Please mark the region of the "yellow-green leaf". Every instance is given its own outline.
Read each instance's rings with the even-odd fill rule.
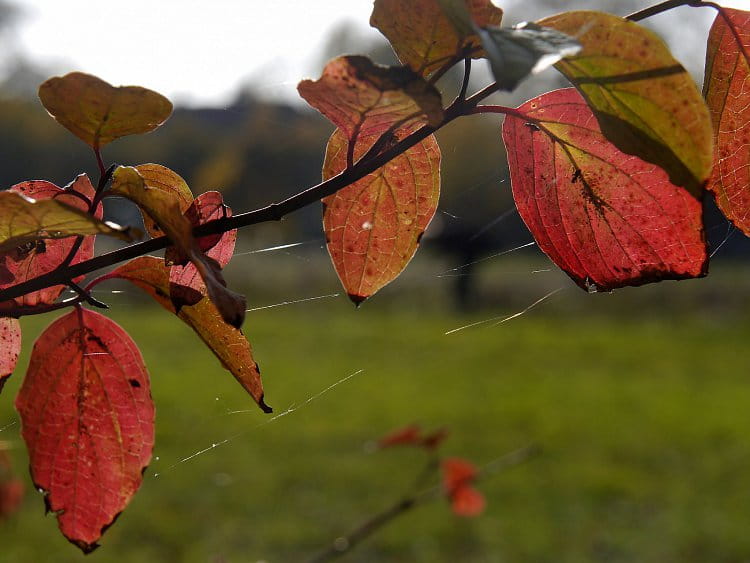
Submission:
[[[74,72],[61,77],[52,77],[39,87],[39,97],[47,111],[64,127],[93,148],[99,148],[120,137],[150,132],[162,124],[172,113],[172,104],[167,98],[151,90],[136,86],[125,86],[115,87],[97,77],[79,72]]]
[[[104,222],[81,210],[54,199],[35,200],[15,192],[5,191],[0,193],[0,252],[42,239],[57,239],[79,235],[106,234],[125,240],[132,240],[130,229],[108,222]]]
[[[583,46],[583,51],[577,56],[564,59],[555,65],[582,94],[595,113],[603,134],[623,152],[635,155],[664,169],[669,175],[671,182],[687,189],[698,198],[712,169],[713,157],[712,126],[708,110],[699,91],[689,75],[657,35],[637,24],[609,14],[589,11],[579,11],[561,14],[536,22],[575,37]]]

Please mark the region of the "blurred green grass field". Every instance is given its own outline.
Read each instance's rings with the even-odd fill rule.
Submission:
[[[750,560],[750,315],[747,308],[722,308],[722,289],[713,298],[700,293],[708,280],[590,296],[570,288],[550,303],[500,326],[482,325],[446,336],[449,329],[518,310],[515,305],[493,306],[469,315],[454,315],[447,303],[413,306],[398,300],[369,303],[355,311],[344,297],[251,312],[245,326],[263,370],[267,398],[278,414],[296,406],[296,410],[270,423],[188,329],[157,307],[119,307],[111,313],[138,341],[150,370],[157,411],[157,445],[141,491],[102,540],[102,548],[85,558],[58,534],[53,516],[44,516],[41,496],[30,490],[18,515],[0,524],[0,562],[102,562],[301,562],[399,497],[422,466],[421,453],[404,450],[367,452],[366,443],[411,422],[452,431],[444,451],[483,464],[529,443],[541,446],[541,454],[480,483],[489,504],[478,519],[457,519],[443,502],[429,503],[398,519],[351,554],[350,561],[457,562],[738,562]],[[0,439],[11,443],[16,468],[29,484],[12,401],[32,346],[27,335],[21,367],[0,396]],[[24,323],[25,334],[32,335],[50,319],[31,319]],[[362,372],[309,402],[315,395],[358,370]],[[667,298],[680,305],[654,310],[651,305]]]

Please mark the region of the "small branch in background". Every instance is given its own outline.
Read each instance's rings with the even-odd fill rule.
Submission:
[[[307,563],[324,563],[338,558],[348,553],[357,545],[372,535],[381,528],[399,516],[424,503],[441,498],[443,492],[442,485],[438,485],[403,497],[381,512],[377,513],[347,535],[336,538],[329,547],[312,558]],[[521,464],[541,452],[540,448],[534,444],[520,448],[490,462],[481,468],[477,479],[484,479],[505,469]],[[437,467],[431,459],[430,464],[433,468]]]

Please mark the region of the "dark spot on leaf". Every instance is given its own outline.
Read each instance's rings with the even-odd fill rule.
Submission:
[[[140,388],[141,386],[140,382],[136,379],[130,379],[129,382],[130,385],[135,388]]]

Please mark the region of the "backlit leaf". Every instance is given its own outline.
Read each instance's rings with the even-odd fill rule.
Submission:
[[[52,239],[30,242],[0,254],[0,290],[50,272],[60,266],[72,249],[76,239],[71,237],[60,239]],[[95,191],[88,177],[83,173],[63,189],[49,182],[43,181],[27,181],[14,186],[8,190],[37,200],[55,200],[84,212],[88,210]],[[27,294],[0,305],[1,309],[17,307],[33,307],[54,302],[63,290],[64,286],[58,285]],[[94,236],[86,236],[72,261],[73,264],[89,259],[93,256]],[[102,208],[100,204],[93,216],[100,219],[102,215]]]
[[[64,127],[93,148],[99,148],[120,137],[149,132],[161,125],[172,113],[172,103],[163,96],[153,91],[138,86],[125,86],[115,87],[97,77],[79,72],[74,72],[64,76],[50,78],[39,87],[39,97],[46,110]]]
[[[0,195],[0,251],[5,251],[35,243],[40,240],[57,239],[80,235],[105,234],[125,240],[132,240],[129,230],[112,223],[104,222],[81,210],[57,199],[32,199],[16,191],[2,191]]]
[[[519,212],[541,249],[581,287],[590,290],[606,290],[668,279],[690,278],[705,275],[708,260],[703,230],[701,201],[672,183],[661,168],[620,151],[605,139],[591,110],[575,89],[565,89],[548,93],[527,102],[517,109],[527,117],[507,116],[503,128],[503,139],[507,149],[513,194]]]
[[[170,269],[170,296],[177,311],[184,305],[193,305],[201,299],[207,290],[198,271],[193,263],[180,258],[176,248],[172,247],[167,250],[166,261],[176,263]],[[231,211],[228,206],[224,205],[222,194],[213,190],[199,195],[186,210],[185,216],[194,227],[210,221],[227,217],[231,217]],[[222,268],[226,266],[233,256],[237,234],[237,230],[231,230],[224,233],[197,238],[196,242],[202,251]]]
[[[214,303],[225,321],[235,327],[241,326],[245,316],[246,302],[244,297],[228,289],[221,273],[220,265],[201,250],[200,245],[192,235],[193,226],[188,218],[184,216],[181,210],[179,194],[172,191],[149,187],[135,168],[119,166],[114,172],[111,193],[125,197],[133,201],[152,218],[177,248],[179,253],[193,263],[205,284],[209,297]]]
[[[496,27],[477,28],[477,32],[487,53],[496,82],[503,90],[512,91],[527,76],[543,71],[565,57],[577,54],[583,48],[575,39],[556,30],[525,22],[508,29]]]
[[[171,193],[175,198],[181,211],[184,213],[190,205],[193,200],[193,196],[191,191],[184,179],[176,173],[168,168],[157,164],[143,164],[135,167],[140,174],[145,184],[149,188],[159,190]],[[159,227],[157,223],[146,212],[142,210],[145,228],[151,237],[156,238],[166,234]]]
[[[400,61],[422,76],[427,76],[451,61],[464,59],[464,53],[470,53],[475,58],[484,56],[478,37],[469,31],[465,23],[465,19],[456,0],[376,0],[369,24],[380,30],[390,42]],[[465,0],[465,5],[474,23],[478,26],[500,25],[502,18],[502,10],[498,8],[489,0]]]
[[[717,15],[709,34],[704,92],[711,113],[715,137],[715,167],[707,188],[715,194],[718,206],[729,220],[747,235],[750,235],[750,104],[749,99],[750,93],[750,12],[722,8],[722,14]]]
[[[34,345],[27,373],[15,403],[21,419],[23,437],[29,453],[31,474],[36,487],[44,491],[47,509],[56,513],[61,531],[67,539],[86,552],[92,551],[103,532],[126,506],[141,484],[143,472],[150,460],[154,441],[154,407],[151,399],[148,375],[139,351],[127,333],[110,319],[89,310],[77,309],[53,322],[40,336]]]
[[[253,398],[265,413],[273,410],[265,404],[259,368],[253,358],[250,345],[241,330],[232,327],[223,322],[216,308],[210,300],[204,299],[193,306],[183,306],[177,314],[179,318],[194,330],[224,366]],[[149,256],[143,256],[126,263],[96,281],[114,278],[125,279],[143,290],[170,312],[176,312],[169,295],[169,270],[161,259]]]
[[[440,184],[440,153],[434,136],[429,136],[382,167],[323,200],[325,207],[323,220],[328,249],[337,273],[351,299],[356,303],[363,301],[399,275],[414,255],[422,235],[436,211]],[[323,168],[324,179],[335,176],[364,155],[380,140],[384,146],[398,142],[426,123],[426,118],[411,97],[402,91],[380,91],[370,80],[360,80],[356,66],[350,64],[351,57],[341,57],[327,64],[320,81],[303,81],[299,87],[300,94],[338,127],[329,141]]]
[[[687,189],[698,198],[711,171],[713,162],[711,123],[707,107],[692,79],[657,35],[635,23],[613,15],[598,12],[580,11],[565,13],[542,20],[538,24],[556,29],[577,39],[585,47],[579,55],[563,59],[556,66],[579,90],[593,109],[605,137],[622,151],[658,165],[666,170],[672,183]]]
[[[21,348],[21,329],[18,319],[7,317],[0,317],[0,391],[1,391],[8,377],[12,374],[15,369]]]

